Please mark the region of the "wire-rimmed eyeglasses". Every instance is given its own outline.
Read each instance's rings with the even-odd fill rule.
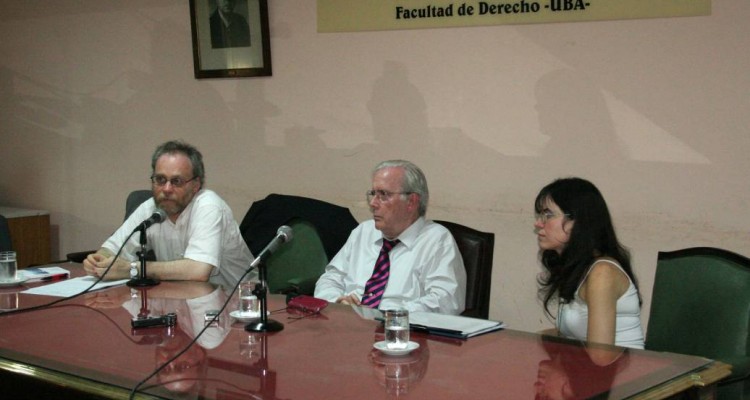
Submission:
[[[549,210],[545,210],[539,213],[535,213],[535,220],[540,222],[545,225],[547,221],[554,218],[561,216],[570,217],[570,214],[564,213],[559,213]]]
[[[187,179],[180,177],[168,178],[162,175],[154,175],[149,178],[155,186],[164,186],[169,182],[173,187],[180,188],[189,182],[195,180],[197,176],[192,177],[194,178]]]
[[[379,202],[387,202],[391,199],[393,195],[409,195],[415,192],[391,192],[383,190],[370,190],[365,193],[368,204],[374,199],[372,198],[377,198]]]

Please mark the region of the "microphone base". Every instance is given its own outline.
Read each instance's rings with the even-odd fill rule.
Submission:
[[[265,321],[257,320],[249,323],[245,326],[245,330],[249,332],[277,332],[283,330],[284,325],[274,320],[269,320]]]
[[[135,278],[130,280],[126,283],[127,286],[132,287],[147,287],[159,285],[160,281],[155,279],[149,278]]]

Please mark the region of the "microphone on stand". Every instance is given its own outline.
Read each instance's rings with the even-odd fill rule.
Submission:
[[[149,218],[145,220],[134,229],[134,231],[145,230],[151,226],[151,225],[163,222],[168,217],[165,211],[159,208],[157,208],[153,214]]]
[[[257,267],[259,263],[265,262],[265,260],[283,244],[292,240],[293,236],[293,231],[291,227],[285,225],[278,228],[276,235],[261,252],[253,261],[250,265],[250,269]]]
[[[283,244],[292,240],[293,236],[293,231],[291,227],[284,225],[279,228],[276,235],[253,261],[250,266],[250,269],[257,267],[259,272],[260,285],[259,283],[253,292],[259,300],[260,304],[260,318],[247,324],[244,330],[252,332],[275,332],[283,329],[283,324],[273,320],[268,320],[267,315],[267,305],[266,300],[267,288],[266,267],[264,261]]]
[[[146,271],[147,252],[146,248],[147,240],[146,230],[151,226],[162,222],[168,217],[164,210],[157,208],[153,214],[149,218],[145,220],[136,227],[133,232],[140,231],[140,243],[141,249],[138,253],[140,261],[140,270],[138,276],[129,280],[126,284],[131,287],[141,287],[154,286],[159,284],[159,281],[148,277]]]

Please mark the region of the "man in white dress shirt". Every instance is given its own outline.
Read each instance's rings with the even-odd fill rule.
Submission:
[[[315,297],[344,304],[365,305],[382,310],[401,307],[413,311],[424,311],[448,314],[459,314],[465,309],[466,275],[461,255],[451,233],[444,227],[425,218],[429,196],[425,175],[417,166],[408,161],[393,160],[380,163],[374,170],[372,176],[372,189],[366,193],[373,218],[362,223],[353,230],[346,243],[328,265],[325,271],[316,284]],[[387,256],[389,264],[387,281],[383,290],[372,289],[368,282],[375,278],[383,245],[386,240],[391,242]],[[378,302],[368,304],[368,297],[378,295]]]

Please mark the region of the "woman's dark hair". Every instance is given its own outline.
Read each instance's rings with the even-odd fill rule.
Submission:
[[[600,257],[609,257],[617,261],[633,282],[637,289],[637,282],[631,267],[629,251],[618,242],[607,205],[599,190],[589,181],[576,177],[559,179],[542,188],[535,201],[535,210],[537,214],[542,213],[547,206],[548,201],[553,201],[570,220],[575,221],[571,230],[568,243],[560,254],[553,250],[540,250],[540,260],[547,273],[542,275],[538,280],[545,310],[550,317],[549,304],[556,294],[565,303],[572,301],[577,289],[594,260]]]

